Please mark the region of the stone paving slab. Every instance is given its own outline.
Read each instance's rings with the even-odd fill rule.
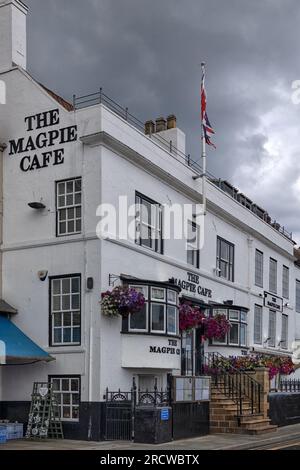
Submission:
[[[155,450],[159,451],[166,450],[176,450],[180,451],[191,450],[244,450],[254,448],[260,446],[282,443],[291,439],[300,439],[300,424],[279,428],[276,432],[271,435],[264,435],[256,436],[233,434],[215,434],[191,439],[181,440],[159,445],[136,444],[129,442],[118,441],[116,442],[93,442],[64,440],[58,441],[34,441],[36,442],[22,440],[18,441],[11,441],[5,444],[0,445],[0,450],[83,450],[94,450],[98,451],[117,450],[121,451],[132,450]]]

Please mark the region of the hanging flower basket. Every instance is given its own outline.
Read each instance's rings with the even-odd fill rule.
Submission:
[[[131,314],[138,313],[144,307],[145,301],[144,295],[140,292],[136,291],[135,289],[121,286],[117,286],[111,291],[109,291],[102,293],[102,298],[101,303],[102,311],[103,315],[110,317],[114,317],[120,315],[126,318]]]
[[[202,326],[203,332],[203,337],[206,339],[213,339],[220,340],[224,339],[227,334],[230,330],[231,326],[225,315],[218,314],[213,317],[206,317],[204,313],[199,308],[193,307],[190,303],[184,302],[186,303],[181,304],[179,311],[179,323],[181,331],[189,331],[195,328],[198,328]]]

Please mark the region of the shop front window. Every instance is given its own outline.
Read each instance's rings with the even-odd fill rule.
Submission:
[[[130,285],[129,287],[143,293],[146,301],[144,307],[140,312],[129,315],[128,324],[128,331],[138,333],[160,334],[174,336],[178,336],[179,332],[179,320],[178,297],[178,292],[175,290],[153,286]]]
[[[56,376],[58,377],[49,377],[52,384],[54,394],[57,402],[61,420],[64,421],[70,421],[74,422],[79,421],[80,390],[80,377],[76,376],[68,377]]]

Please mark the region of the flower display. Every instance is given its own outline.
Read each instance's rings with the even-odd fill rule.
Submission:
[[[291,358],[287,356],[252,355],[247,356],[229,357],[216,357],[214,360],[213,366],[205,366],[205,373],[217,374],[221,370],[225,370],[233,373],[237,370],[242,371],[252,371],[260,367],[265,367],[269,369],[269,378],[271,380],[279,374],[284,375],[289,375],[295,371],[293,362]]]
[[[216,339],[220,340],[224,338],[230,329],[230,324],[225,315],[218,314],[213,317],[207,317],[199,308],[193,307],[190,303],[184,302],[186,303],[181,304],[179,311],[179,323],[181,331],[186,331],[190,330],[194,328],[198,328],[202,326],[203,330],[203,337],[206,339]]]
[[[103,314],[106,316],[112,317],[120,315],[125,316],[139,312],[143,307],[145,303],[145,299],[143,293],[139,292],[135,289],[122,286],[116,286],[113,290],[102,293],[101,305]]]

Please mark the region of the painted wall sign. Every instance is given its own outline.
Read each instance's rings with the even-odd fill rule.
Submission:
[[[283,299],[267,292],[265,292],[264,295],[264,305],[269,308],[274,310],[282,312],[283,310]]]
[[[168,346],[152,346],[152,344],[149,348],[150,353],[157,354],[162,354],[179,355],[181,354],[180,349],[179,347],[178,349],[178,342],[175,340],[168,340]]]
[[[200,285],[200,276],[189,272],[187,274],[187,280],[183,280],[178,278],[172,278],[170,281],[181,288],[182,290],[202,296],[209,298],[212,298],[212,290],[210,289],[205,288]]]
[[[34,136],[29,134],[16,140],[9,140],[9,156],[20,155],[24,155],[21,160],[20,165],[20,169],[24,172],[37,170],[49,167],[51,165],[56,166],[64,163],[64,154],[65,150],[62,146],[68,143],[77,141],[78,138],[76,125],[60,128],[59,127],[60,122],[59,109],[56,109],[26,117],[24,118],[27,133],[43,130]]]

